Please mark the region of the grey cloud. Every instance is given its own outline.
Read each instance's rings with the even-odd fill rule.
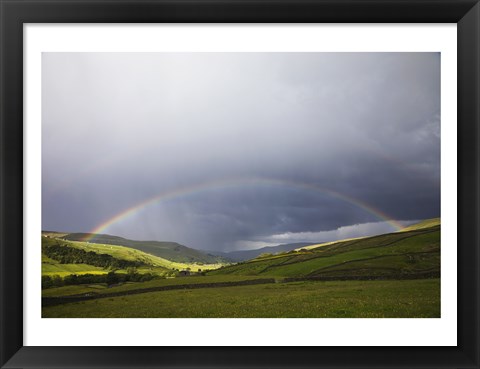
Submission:
[[[154,196],[203,183],[235,178],[267,178],[330,189],[362,202],[399,220],[420,219],[440,215],[440,53],[44,53],[42,68],[42,228],[55,230],[88,231],[120,212]],[[188,194],[146,208],[137,214],[106,229],[110,233],[138,239],[156,239],[182,242],[191,247],[228,250],[241,242],[259,242],[274,234],[331,231],[341,227],[380,221],[372,213],[341,199],[289,185],[260,185],[242,185]]]

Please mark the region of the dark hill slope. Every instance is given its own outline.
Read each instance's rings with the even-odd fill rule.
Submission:
[[[370,276],[425,275],[438,276],[440,272],[440,225],[432,227],[381,235],[353,240],[340,241],[308,250],[292,251],[273,256],[263,257],[211,271],[209,274],[256,275],[265,276],[292,277],[333,277],[350,278]]]

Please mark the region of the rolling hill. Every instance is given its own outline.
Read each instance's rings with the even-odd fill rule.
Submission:
[[[201,251],[187,247],[178,243],[174,242],[148,241],[138,241],[110,235],[102,234],[96,234],[92,235],[87,233],[72,233],[68,234],[62,234],[61,238],[70,241],[83,241],[88,237],[90,243],[123,246],[142,251],[149,254],[178,263],[182,263],[213,264],[224,263],[227,261],[220,256],[205,253]]]
[[[309,249],[296,250],[276,255],[261,257],[248,261],[225,267],[209,272],[210,275],[230,274],[235,275],[250,275],[284,277],[329,277],[348,278],[352,279],[370,277],[374,278],[389,277],[401,278],[405,277],[440,276],[440,226],[439,222],[425,221],[410,230],[399,232],[355,239],[344,240],[318,245]]]
[[[186,263],[182,263],[169,260],[136,249],[118,245],[103,244],[99,244],[88,242],[72,241],[58,238],[53,238],[47,234],[42,237],[42,274],[47,274],[51,275],[56,274],[62,275],[73,274],[91,274],[108,273],[109,270],[116,269],[125,269],[129,267],[135,267],[142,271],[151,272],[161,275],[166,275],[175,270],[180,270],[189,269],[193,271],[205,270],[217,268],[221,264]]]

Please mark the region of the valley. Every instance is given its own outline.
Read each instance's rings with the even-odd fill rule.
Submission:
[[[151,241],[134,241],[114,236],[94,235],[79,234],[44,232],[42,236],[42,317],[294,317],[440,317],[440,219],[429,219],[395,233],[317,244],[303,244],[294,249],[272,253],[262,253],[249,260],[233,262],[224,257],[196,250],[174,243]]]

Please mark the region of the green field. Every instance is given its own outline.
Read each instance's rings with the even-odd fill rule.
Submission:
[[[374,276],[383,275],[398,275],[435,272],[440,273],[440,226],[429,227],[416,230],[394,233],[371,237],[341,241],[310,249],[303,249],[291,252],[263,257],[214,270],[207,274],[212,275],[220,275],[224,274],[287,277],[295,277],[339,275],[352,277],[370,275]]]
[[[436,279],[407,281],[344,281],[322,282],[300,282],[189,290],[162,291],[135,295],[106,298],[43,308],[41,317],[138,318],[168,317],[189,318],[278,318],[282,317],[321,318],[377,318],[402,317],[431,318],[440,317],[440,281]]]
[[[430,219],[408,227],[399,232],[319,244],[283,253],[263,255],[251,260],[230,265],[218,264],[203,265],[176,262],[125,246],[64,240],[45,234],[42,240],[42,275],[63,277],[73,274],[105,274],[112,270],[107,267],[103,268],[81,263],[82,259],[96,265],[117,266],[115,273],[124,273],[125,278],[116,282],[109,282],[110,275],[102,277],[83,277],[76,282],[65,282],[47,285],[42,291],[43,305],[42,317],[318,317],[440,317],[440,219]],[[200,271],[196,276],[180,276],[179,270]],[[134,271],[141,279],[126,279],[132,272],[132,261]],[[142,277],[156,278],[147,281]],[[67,263],[70,259],[78,264]],[[108,263],[102,264],[105,257]]]
[[[78,274],[76,275],[87,274],[105,274],[109,271],[101,268],[85,264],[72,264],[46,263],[42,263],[42,275],[47,275],[51,276],[58,275],[62,277],[72,274]]]
[[[184,277],[161,279],[157,279],[145,282],[126,283],[122,285],[107,288],[106,284],[80,285],[58,287],[42,290],[42,297],[52,297],[67,296],[88,293],[100,293],[104,294],[135,290],[139,289],[166,286],[175,285],[209,283],[230,282],[250,280],[258,279],[258,277],[246,276],[237,276],[198,276]]]

